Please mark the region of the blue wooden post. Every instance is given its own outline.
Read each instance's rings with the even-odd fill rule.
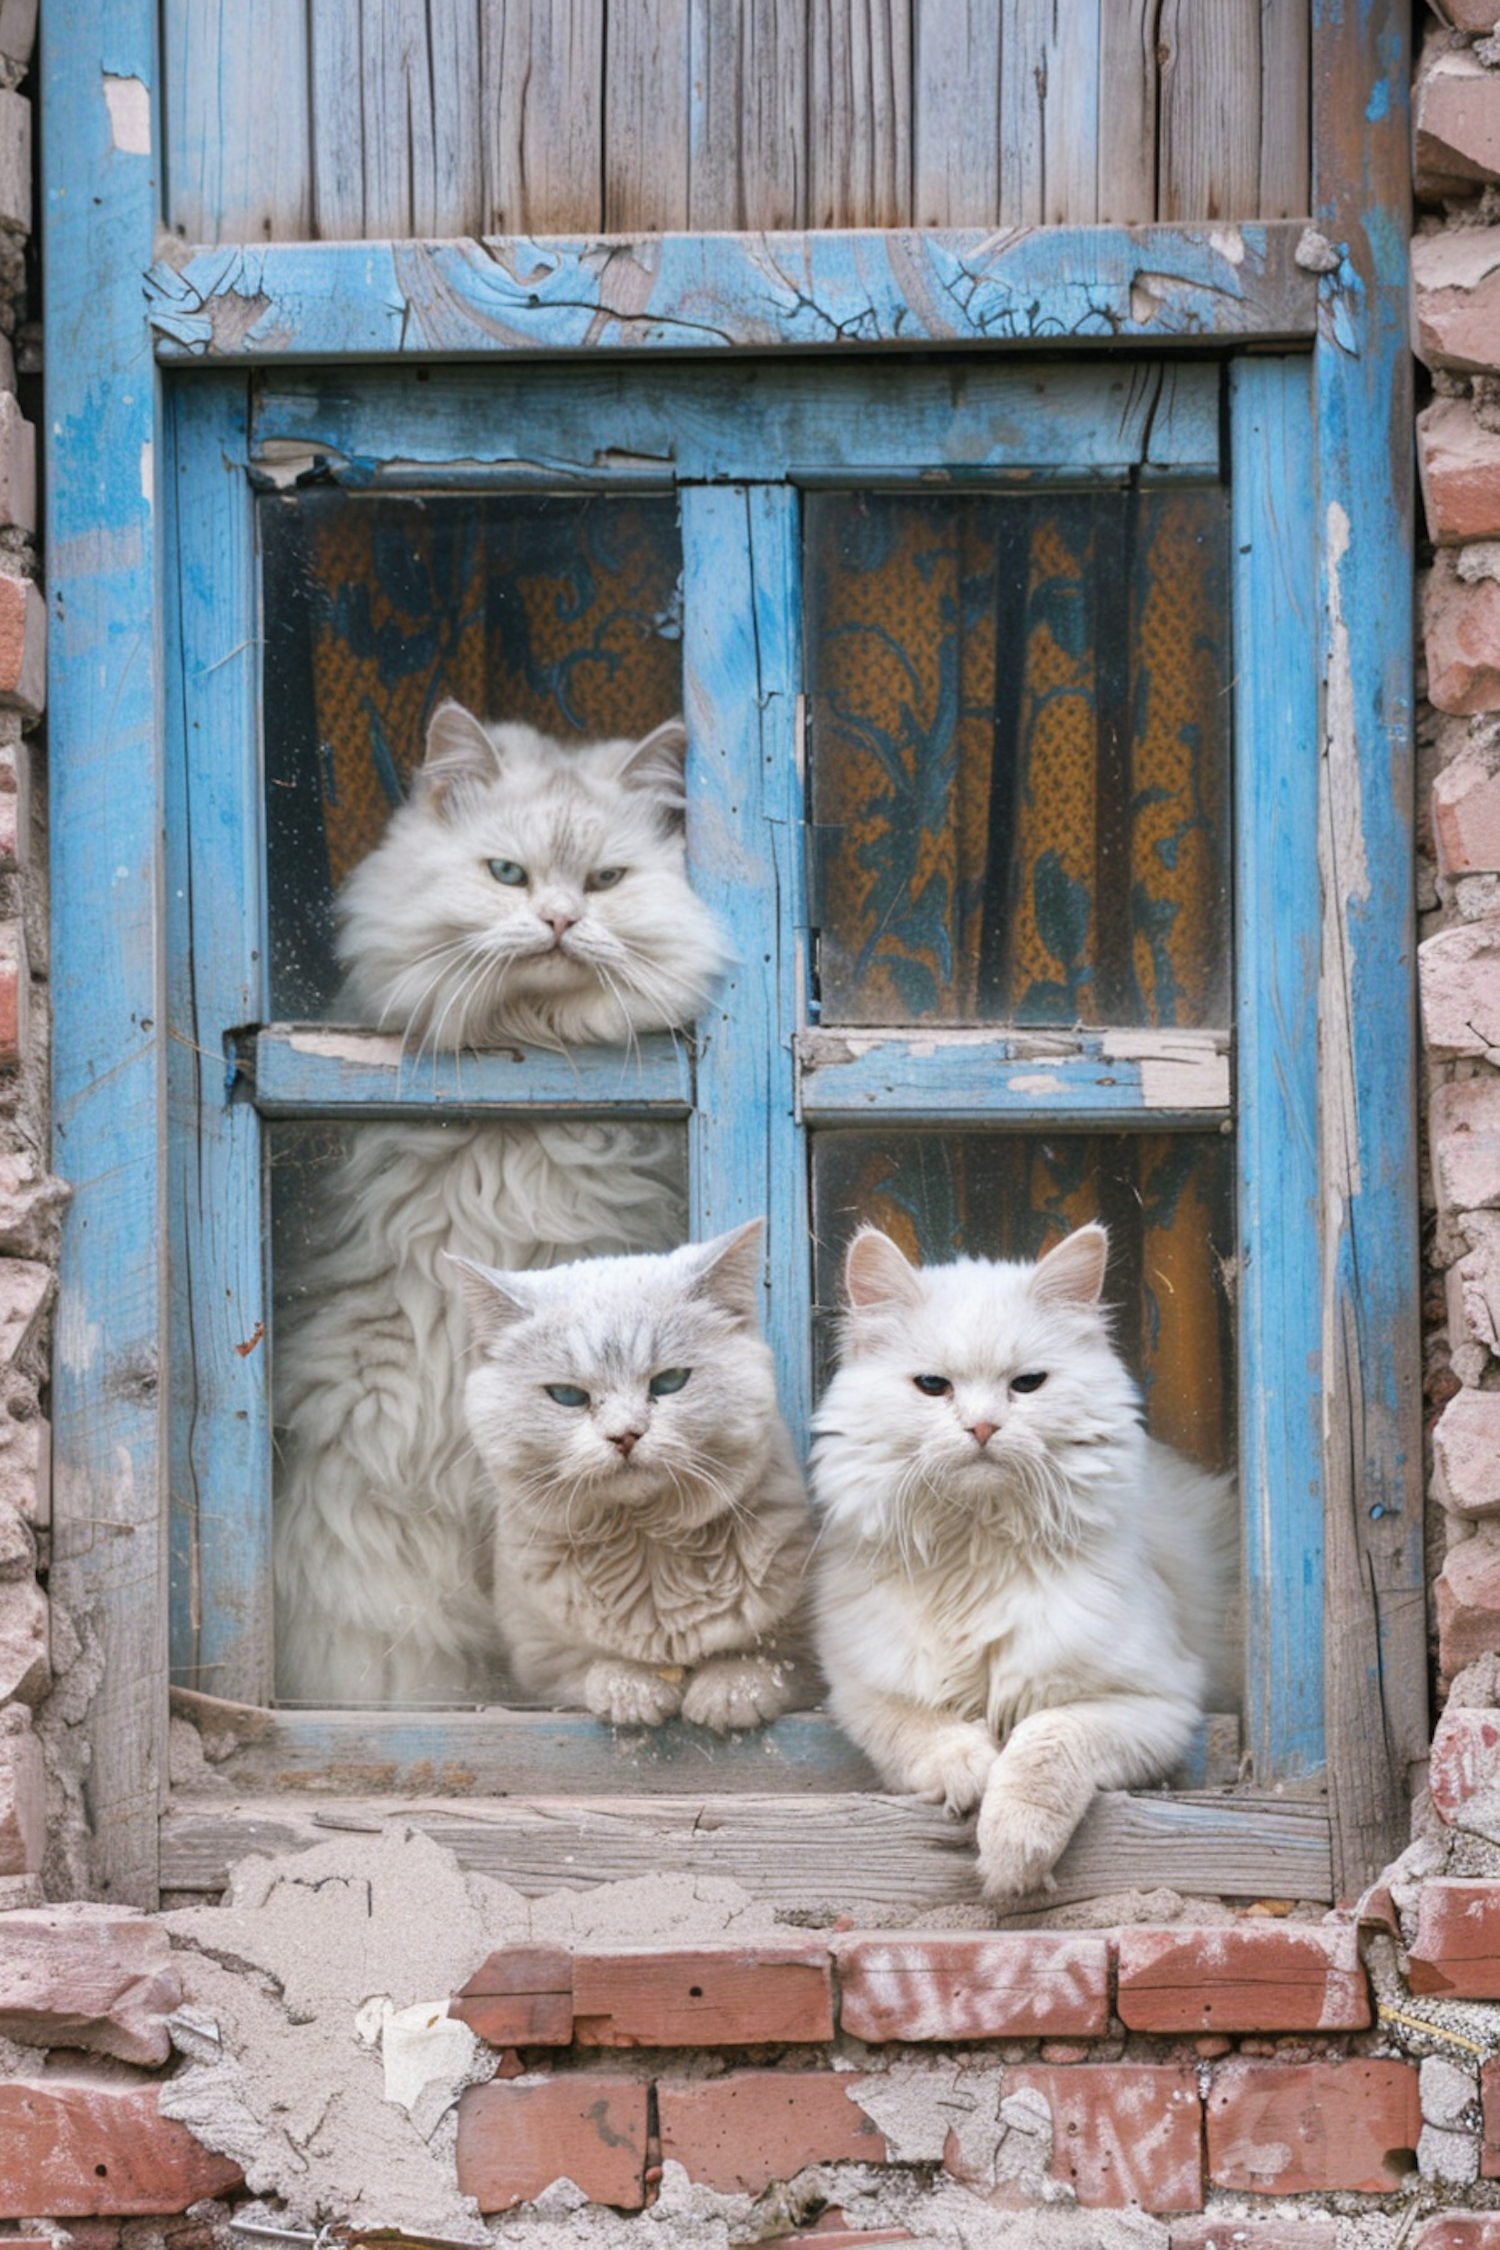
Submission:
[[[1322,1298],[1328,1604],[1327,1731],[1336,1882],[1352,1897],[1406,1840],[1410,1764],[1426,1753],[1426,1639],[1420,1433],[1412,848],[1412,379],[1407,324],[1409,10],[1398,0],[1315,0],[1313,36],[1315,219],[1339,261],[1323,281],[1315,358],[1317,539],[1322,609],[1322,705],[1318,843],[1325,904],[1320,987]]]
[[[76,1190],[64,1231],[53,1409],[55,1455],[52,1593],[97,1640],[105,1661],[85,1721],[94,1752],[86,1793],[100,1892],[125,1903],[155,1904],[158,1809],[166,1780],[165,1543],[161,1518],[165,1304],[163,995],[161,974],[160,655],[156,494],[161,463],[156,379],[140,287],[157,224],[155,9],[150,0],[49,0],[44,47],[44,257],[48,279],[47,522],[51,638],[50,661],[55,1167]]]
[[[1239,1438],[1246,1620],[1246,1740],[1260,1785],[1316,1770],[1323,1762],[1323,1522],[1319,1345],[1317,958],[1318,953],[1316,620],[1311,463],[1311,362],[1305,356],[1238,360],[1231,373],[1236,889],[1242,910],[1236,956],[1237,1159],[1239,1186]]]

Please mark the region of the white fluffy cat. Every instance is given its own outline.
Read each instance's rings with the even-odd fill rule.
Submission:
[[[1185,1751],[1203,1704],[1209,1652],[1221,1635],[1234,1532],[1229,1486],[1145,1435],[1137,1390],[1111,1344],[1100,1298],[1108,1245],[1103,1228],[1085,1225],[1033,1265],[965,1259],[919,1270],[878,1230],[860,1231],[847,1252],[842,1360],[817,1413],[811,1475],[820,1524],[815,1581],[817,1637],[834,1715],[891,1786],[965,1813],[977,1804],[980,1877],[993,1900],[1041,1887],[1097,1790],[1138,1785],[1165,1775]]]
[[[290,1701],[386,1703],[472,1696],[485,1689],[490,1622],[475,1465],[462,1417],[463,1325],[440,1254],[453,1244],[507,1269],[541,1265],[589,1252],[655,1249],[681,1240],[686,1227],[673,1129],[613,1123],[500,1123],[386,1123],[360,1128],[334,1177],[315,1246],[278,1299],[274,1388],[281,1453],[274,1540],[278,1695]],[[674,720],[644,739],[562,747],[524,725],[486,725],[450,702],[436,711],[410,799],[345,884],[337,905],[342,1011],[351,1019],[399,1029],[414,1049],[486,1048],[506,1043],[629,1042],[639,1031],[688,1023],[726,960],[718,925],[687,884],[682,833],[684,729]]]
[[[477,1353],[464,1390],[468,1423],[489,1477],[497,1622],[519,1684],[619,1725],[654,1725],[675,1714],[720,1732],[764,1724],[790,1705],[795,1677],[795,1625],[812,1534],[804,1489],[777,1403],[772,1357],[757,1328],[762,1230],[758,1221],[700,1246],[518,1275],[458,1260]]]

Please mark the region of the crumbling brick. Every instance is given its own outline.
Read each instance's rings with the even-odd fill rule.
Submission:
[[[841,2028],[864,2040],[965,2040],[1067,2033],[1100,2035],[1108,2027],[1109,1959],[1104,1939],[1061,1933],[1026,1932],[963,1936],[863,1934],[840,1937],[835,1944],[840,1983]]]
[[[448,2013],[493,2046],[567,2046],[573,2037],[573,1977],[571,1956],[560,1948],[538,1945],[509,1945],[493,1952],[450,2002]]]
[[[1006,2068],[1004,2082],[1006,2097],[1027,2090],[1042,2096],[1052,2119],[1051,2178],[1069,2188],[1085,2208],[1138,2208],[1163,2215],[1198,2210],[1203,2202],[1201,2105],[1195,2072],[1178,2066],[1116,2063],[1075,2067],[1035,2065]],[[945,2169],[982,2190],[991,2183],[973,2176],[954,2138],[944,2159]]]
[[[1415,1993],[1442,1993],[1461,1998],[1492,2000],[1500,1997],[1500,1883],[1454,1878],[1429,1878],[1419,1895],[1417,1936],[1410,1950],[1410,1988]]]
[[[1118,2014],[1129,2027],[1147,2031],[1253,2031],[1361,2029],[1371,2022],[1369,1994],[1353,1928],[1326,1928],[1263,1923],[1221,1928],[1126,1928],[1118,1940]]]
[[[1300,2064],[1238,2058],[1216,2067],[1208,2101],[1208,2166],[1214,2184],[1243,2193],[1284,2195],[1342,2190],[1386,2194],[1402,2186],[1414,2164],[1421,2121],[1417,2070],[1404,2062],[1359,2057],[1344,2061]]]
[[[1500,709],[1500,584],[1486,576],[1469,583],[1460,577],[1452,550],[1439,548],[1428,574],[1423,599],[1423,625],[1430,701],[1438,710],[1453,715],[1472,715]]]
[[[1411,250],[1415,351],[1428,366],[1479,372],[1500,367],[1500,227],[1469,227],[1415,238]]]
[[[608,1953],[579,1952],[574,1958],[575,2040],[584,2046],[742,2046],[768,2042],[813,2044],[833,2036],[831,1972],[827,1950],[820,1945],[784,1946],[736,1944],[668,1952],[647,1948]]]
[[[573,2073],[542,2081],[495,2082],[467,2089],[459,2101],[456,2173],[460,2192],[474,2197],[484,2213],[501,2212],[534,2198],[558,2179],[569,2179],[593,2201],[635,2210],[644,2206],[648,2091],[645,2083],[593,2073]]]
[[[1479,1517],[1500,1511],[1500,1394],[1464,1388],[1448,1401],[1433,1428],[1434,1491],[1444,1507],[1461,1516]]]
[[[1466,400],[1443,397],[1434,400],[1417,419],[1419,471],[1428,532],[1435,543],[1445,545],[1500,537],[1500,435],[1481,427]]]
[[[0,1878],[36,1875],[42,1867],[46,1841],[46,1786],[41,1745],[31,1729],[29,1715],[23,1707],[13,1706],[0,1712]]]
[[[0,2218],[179,2213],[198,2200],[241,2183],[239,2166],[205,2149],[184,2125],[160,2116],[157,2086],[50,2074],[45,2078],[0,2080]]]
[[[106,1905],[71,1903],[7,1913],[0,1953],[0,2037],[48,2048],[78,2048],[153,2067],[168,2061],[172,2049],[166,2019],[183,1997],[165,1930],[144,1915]]]
[[[860,2110],[854,2097],[863,2079],[843,2072],[755,2070],[730,2073],[717,2079],[658,2082],[657,2095],[662,2157],[680,2162],[691,2179],[721,2192],[761,2193],[770,2183],[816,2163],[878,2163],[886,2160],[886,2143],[877,2126]]]
[[[1429,1051],[1434,1057],[1494,1057],[1500,1054],[1500,917],[1450,927],[1425,940],[1418,948],[1418,966],[1424,1034]]]
[[[15,1701],[34,1707],[46,1693],[51,1681],[48,1599],[33,1578],[0,1581],[0,1702]]]
[[[1500,79],[1465,48],[1451,48],[1430,58],[1419,74],[1414,92],[1415,155],[1418,171],[1447,181],[1480,183],[1500,176]]]
[[[46,606],[39,589],[34,582],[0,573],[0,705],[18,709],[28,721],[39,717],[45,705],[46,679]]]
[[[1431,801],[1434,840],[1440,872],[1450,877],[1500,870],[1500,772],[1492,762],[1473,752],[1461,755],[1440,771],[1434,782]]]
[[[1449,1550],[1434,1588],[1439,1637],[1440,1666],[1444,1679],[1451,1680],[1470,1663],[1500,1648],[1500,1537],[1483,1530]]]

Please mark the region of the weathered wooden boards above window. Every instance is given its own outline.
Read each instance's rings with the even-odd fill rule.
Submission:
[[[186,242],[645,232],[1184,222],[1301,216],[1309,206],[1309,0],[880,0],[264,0],[252,9],[205,9],[195,0],[165,0],[167,225]]]

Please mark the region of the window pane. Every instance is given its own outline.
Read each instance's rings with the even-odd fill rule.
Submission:
[[[1026,1134],[928,1131],[883,1132],[862,1130],[820,1131],[813,1139],[813,1193],[820,1356],[827,1371],[843,1253],[857,1225],[878,1224],[914,1259],[935,1264],[961,1255],[1032,1260],[1073,1227],[1097,1219],[1110,1228],[1111,1246],[1106,1292],[1121,1353],[1143,1387],[1151,1432],[1210,1467],[1228,1467],[1233,1457],[1232,1253],[1232,1141],[1217,1133]]]
[[[282,1019],[324,1015],[334,1008],[339,979],[331,948],[333,892],[376,841],[421,755],[427,720],[440,701],[453,696],[483,719],[523,720],[561,739],[643,734],[681,709],[680,550],[674,499],[529,496],[362,496],[323,486],[264,497],[258,505],[264,576],[266,824],[271,1016]]]
[[[824,1023],[1218,1026],[1228,1021],[1228,496],[1220,485],[1055,495],[810,494],[807,503],[807,614],[819,1006]]]

